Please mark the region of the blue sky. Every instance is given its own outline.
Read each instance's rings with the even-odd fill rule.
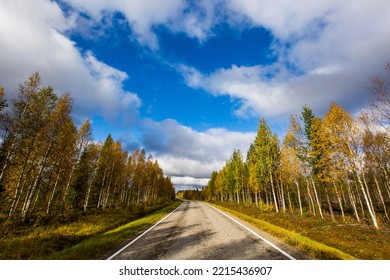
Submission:
[[[16,93],[17,85],[35,71],[40,71],[44,84],[53,86],[59,94],[70,92],[74,99],[74,120],[78,125],[88,118],[92,120],[95,141],[104,141],[109,132],[131,152],[137,148],[144,148],[158,159],[167,176],[171,176],[178,188],[206,184],[211,171],[220,169],[235,147],[241,149],[245,154],[256,133],[259,118],[264,116],[274,132],[282,138],[290,115],[299,113],[303,105],[308,104],[319,117],[327,110],[330,102],[336,101],[355,115],[366,106],[368,98],[367,90],[371,76],[382,72],[384,64],[390,57],[390,19],[387,13],[390,9],[390,1],[376,0],[375,5],[365,0],[344,1],[328,0],[317,1],[305,0],[254,1],[246,0],[167,0],[163,1],[79,0],[2,0],[0,4],[0,85],[5,87],[9,101]]]

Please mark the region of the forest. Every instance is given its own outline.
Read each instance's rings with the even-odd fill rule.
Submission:
[[[213,172],[207,186],[204,187],[202,192],[183,193],[181,197],[203,199],[214,201],[227,201],[257,206],[266,211],[273,211],[281,213],[289,212],[301,216],[308,213],[322,218],[326,215],[334,220],[336,215],[345,221],[347,217],[352,217],[358,223],[367,223],[378,230],[383,224],[389,224],[390,196],[390,64],[386,64],[386,75],[373,77],[370,84],[371,105],[354,117],[338,104],[332,102],[323,118],[313,115],[313,110],[305,104],[300,115],[291,115],[289,126],[282,141],[272,131],[264,118],[260,119],[256,137],[251,145],[245,158],[240,150],[234,150],[231,156],[221,170]]]
[[[4,95],[5,89],[0,88],[0,137],[1,141],[0,154],[0,221],[20,221],[33,220],[39,217],[67,215],[75,211],[86,212],[97,209],[118,208],[126,208],[133,204],[158,204],[175,198],[174,187],[169,177],[165,177],[157,161],[143,150],[137,150],[130,154],[124,150],[120,142],[114,140],[109,134],[104,142],[93,141],[91,123],[88,119],[78,129],[72,119],[72,98],[69,94],[57,95],[51,86],[42,86],[39,73],[35,73],[18,86],[18,97],[8,105]]]

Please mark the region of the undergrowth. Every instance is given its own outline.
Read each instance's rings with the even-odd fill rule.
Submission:
[[[327,215],[324,220],[317,216],[306,213],[303,215],[287,213],[276,213],[272,211],[263,211],[255,206],[224,202],[224,203],[219,202],[215,204],[231,211],[232,213],[264,230],[288,243],[297,247],[303,250],[314,258],[319,259],[346,259],[355,258],[365,260],[377,260],[381,259],[390,260],[390,230],[389,225],[383,223],[380,230],[377,230],[367,224],[362,223],[358,223],[348,216],[344,222],[340,217],[333,222]]]
[[[155,213],[164,213],[164,211],[168,211],[180,202],[175,202],[166,205],[140,206],[135,205],[128,209],[105,209],[105,211],[92,211],[86,214],[76,213],[71,218],[63,219],[48,217],[44,217],[24,222],[4,223],[0,224],[0,259],[6,260],[16,259],[23,260],[30,259],[65,258],[59,252],[66,250],[76,245],[83,244],[89,240],[99,240],[100,236],[111,236],[114,240],[106,247],[96,250],[93,246],[93,242],[84,251],[80,250],[77,254],[73,254],[73,259],[93,259],[100,258],[112,248],[111,245],[116,246],[124,241],[118,235],[106,233],[116,229],[131,222]],[[125,234],[134,233],[139,230],[148,225],[148,222],[144,224]]]

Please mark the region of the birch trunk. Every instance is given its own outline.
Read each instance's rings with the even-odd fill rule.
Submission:
[[[281,198],[282,203],[282,207],[283,213],[286,213],[286,204],[285,200],[284,193],[283,183],[281,182],[280,182]]]
[[[276,212],[278,213],[279,211],[278,203],[274,187],[273,180],[271,172],[270,173],[271,188],[274,201],[275,207]]]
[[[316,201],[320,215],[323,220],[324,218],[322,210],[321,204],[319,200],[315,184],[313,178],[311,178],[311,181],[315,195]]]
[[[294,214],[293,210],[293,206],[291,200],[290,192],[288,191],[287,195],[288,197],[289,206],[291,214]]]
[[[347,178],[347,182],[348,192],[349,198],[354,211],[355,216],[358,222],[360,222],[360,220],[358,212],[356,205],[356,200],[353,193],[352,192],[352,191],[349,180]]]
[[[370,201],[370,199],[365,189],[365,187],[360,177],[358,169],[355,162],[353,161],[352,160],[352,165],[353,171],[354,171],[356,176],[365,200],[372,220],[375,228],[378,229],[379,229],[378,224],[374,210]],[[353,152],[349,144],[348,147],[349,151],[352,156],[352,158],[356,158],[356,153]],[[364,173],[361,174],[364,176]]]
[[[380,188],[378,181],[375,174],[374,175],[374,180],[377,187],[378,192],[382,205],[382,206],[384,210],[385,216],[388,221],[390,220],[388,215],[385,202],[381,191]]]
[[[88,184],[87,191],[83,207],[83,210],[85,213],[88,207],[89,200],[90,194],[92,187],[93,182],[96,174],[97,172],[98,166],[97,163],[93,171],[92,175],[89,179]]]
[[[332,206],[330,199],[328,190],[326,186],[325,187],[325,192],[328,205],[329,210],[332,220],[335,220],[334,214]]]
[[[357,171],[355,170],[358,181],[361,188],[362,193],[366,202],[366,204],[370,214],[372,220],[375,228],[378,229],[379,229],[376,217],[373,210],[369,199],[362,181]]]
[[[297,190],[299,204],[300,212],[301,217],[303,214],[302,204],[301,200],[301,196],[300,191],[299,184],[296,180],[295,182]]]
[[[19,201],[23,191],[23,188],[21,189],[22,182],[24,178],[24,174],[25,172],[26,166],[23,166],[21,173],[19,176],[18,182],[16,187],[14,197],[9,211],[8,218],[11,218],[15,212],[16,210],[17,205]]]
[[[47,206],[46,213],[49,214],[50,212],[51,205],[54,198],[55,193],[57,189],[58,184],[60,175],[60,171],[58,171],[56,178],[56,179],[53,189],[49,198],[49,200]]]
[[[342,215],[343,221],[345,222],[344,208],[343,207],[341,198],[338,190],[337,185],[336,185],[334,180],[332,180],[336,195],[336,196],[338,200]]]
[[[255,204],[258,208],[259,204],[258,201],[258,195],[256,190],[255,193]]]
[[[367,183],[366,180],[364,172],[362,172],[363,183],[366,190],[367,194],[370,204],[371,210],[372,208],[373,216],[374,216],[376,221],[377,221],[376,213],[375,210],[374,205],[373,203],[371,194]]]
[[[309,207],[311,214],[312,212],[315,217],[316,215],[315,205],[310,191],[309,184],[306,179],[307,192],[308,196]]]
[[[30,209],[31,202],[38,187],[39,183],[42,178],[42,174],[48,158],[50,154],[51,146],[52,145],[49,145],[46,151],[43,159],[42,159],[40,164],[38,173],[31,187],[28,189],[25,203],[24,203],[22,211],[22,220],[24,221]]]

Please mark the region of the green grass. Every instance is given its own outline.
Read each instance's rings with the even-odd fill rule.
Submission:
[[[131,222],[97,236],[88,239],[79,243],[72,247],[50,255],[46,258],[59,260],[64,259],[77,259],[75,260],[84,259],[98,259],[109,256],[111,251],[113,254],[118,248],[126,242],[135,237],[136,234],[155,223],[177,207],[182,202],[177,202],[143,218]]]
[[[176,201],[165,207],[161,206],[147,207],[134,207],[130,210],[112,209],[107,209],[103,212],[99,211],[82,216],[73,221],[50,223],[43,225],[2,225],[0,233],[0,259],[99,259],[105,256],[108,252],[136,234],[141,230],[149,226],[174,209],[180,202]]]
[[[285,242],[302,250],[315,259],[390,259],[390,233],[387,225],[383,223],[381,231],[375,230],[364,224],[357,224],[351,219],[348,224],[341,221],[332,221],[327,218],[323,220],[308,214],[303,216],[270,212],[265,212],[254,206],[245,206],[241,204],[225,203],[218,203],[216,206],[234,215],[277,237]]]

